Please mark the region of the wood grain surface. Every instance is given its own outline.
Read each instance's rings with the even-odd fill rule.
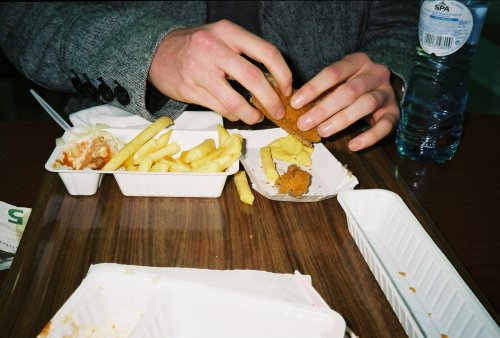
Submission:
[[[85,276],[91,264],[111,262],[152,266],[189,267],[216,269],[251,269],[290,274],[295,270],[311,275],[314,287],[332,308],[343,316],[350,327],[361,337],[404,337],[405,333],[347,229],[345,214],[335,198],[315,203],[273,202],[256,193],[254,205],[250,206],[240,203],[233,180],[229,177],[221,198],[170,198],[124,197],[112,176],[105,176],[96,195],[85,197],[69,195],[57,174],[46,172],[38,163],[35,170],[41,182],[40,188],[24,188],[25,199],[2,192],[1,200],[17,205],[30,207],[29,191],[38,190],[36,198],[32,200],[33,211],[12,266],[4,281],[0,295],[0,331],[4,337],[31,337],[36,335],[70,296]],[[498,263],[490,263],[486,269],[469,271],[458,257],[456,252],[415,196],[398,170],[402,166],[397,159],[388,159],[386,152],[391,155],[390,145],[378,146],[355,155],[345,149],[352,135],[360,131],[358,125],[324,142],[330,151],[358,177],[360,184],[356,189],[387,189],[399,194],[433,239],[453,263],[462,276],[497,320],[498,298],[491,292],[485,295],[485,284],[478,285],[478,277],[498,278]],[[10,130],[16,126],[1,124],[2,143],[18,135]],[[45,162],[53,148],[53,137],[48,144],[49,152],[34,155]],[[433,208],[429,208],[446,229],[447,219]],[[428,203],[433,200],[424,192],[418,197]],[[23,129],[36,133],[37,128],[24,125]],[[46,133],[59,136],[51,125]],[[496,214],[491,212],[489,222],[494,222]],[[19,146],[24,149],[31,143],[25,142]],[[498,226],[496,231],[491,231],[492,236],[498,236]],[[461,189],[459,184],[450,191]],[[489,250],[499,247],[493,243]],[[471,260],[479,258],[472,254]],[[497,271],[490,271],[492,265]],[[10,149],[6,155],[12,156]]]

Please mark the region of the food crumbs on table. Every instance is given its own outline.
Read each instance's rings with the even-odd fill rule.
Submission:
[[[406,272],[399,272],[399,276],[400,275],[404,277],[406,277]]]
[[[409,290],[414,293],[416,293],[416,288],[412,287],[409,287]]]

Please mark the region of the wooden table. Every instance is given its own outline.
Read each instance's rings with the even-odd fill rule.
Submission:
[[[46,172],[43,166],[54,146],[54,138],[61,135],[58,125],[47,123],[0,123],[1,175],[0,200],[19,206],[34,207],[10,272],[0,274],[5,278],[0,295],[0,332],[7,337],[26,337],[36,335],[77,287],[86,274],[90,265],[103,262],[157,266],[263,270],[280,273],[291,273],[295,270],[312,276],[313,285],[331,307],[342,315],[357,334],[363,337],[402,337],[405,333],[348,231],[344,212],[335,198],[315,203],[287,203],[271,201],[257,194],[254,206],[240,203],[232,178],[228,179],[221,198],[168,198],[124,197],[112,177],[105,177],[96,195],[87,197],[70,196],[57,174]],[[491,139],[500,128],[500,117],[476,114],[469,116],[462,143],[455,158],[444,165],[423,164],[400,159],[391,140],[362,153],[352,154],[346,150],[346,142],[360,129],[355,127],[324,142],[341,162],[347,164],[360,181],[356,189],[380,188],[390,190],[400,195],[428,232],[497,321],[500,307],[499,281],[500,170],[500,142]]]

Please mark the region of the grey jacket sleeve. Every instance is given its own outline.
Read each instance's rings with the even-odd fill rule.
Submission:
[[[408,79],[414,61],[415,53],[415,48],[418,42],[418,29],[419,1],[372,1],[368,15],[367,25],[360,49],[365,52],[376,62],[388,66],[392,73],[398,76],[403,82],[406,88]]]
[[[171,31],[181,26],[152,11],[144,12],[140,6],[120,6],[115,3],[99,3],[61,2],[47,3],[33,2],[31,3],[2,3],[0,9],[0,45],[5,55],[22,74],[34,82],[48,89],[65,92],[77,92],[71,79],[77,77],[84,83],[87,79],[96,87],[103,82],[112,89],[121,86],[128,93],[129,103],[121,104],[115,99],[109,103],[151,120],[160,115],[168,115],[175,119],[187,106],[174,100],[167,100],[166,104],[157,112],[150,112],[146,109],[147,75],[152,58],[160,41]]]

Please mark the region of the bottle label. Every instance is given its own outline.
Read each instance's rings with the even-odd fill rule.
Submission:
[[[429,54],[434,54],[438,56],[445,56],[453,53],[463,46],[469,37],[473,27],[473,18],[469,9],[463,4],[457,1],[431,1],[427,0],[422,2],[419,20],[419,41],[423,50]]]

